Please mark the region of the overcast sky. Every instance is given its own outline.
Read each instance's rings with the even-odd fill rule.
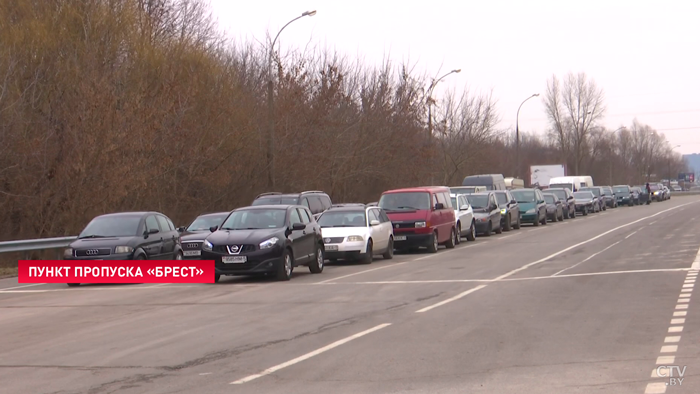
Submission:
[[[700,1],[691,0],[643,1],[536,1],[379,1],[261,0],[257,1],[209,0],[213,14],[220,26],[232,39],[264,41],[266,30],[274,34],[287,22],[307,10],[318,10],[315,16],[302,18],[285,29],[279,40],[283,50],[302,48],[310,42],[336,50],[342,54],[363,57],[368,65],[378,64],[387,54],[397,62],[409,61],[418,65],[416,70],[433,75],[461,67],[462,72],[446,78],[435,91],[435,96],[448,87],[483,92],[493,90],[502,119],[501,128],[514,128],[517,109],[523,100],[534,93],[544,93],[547,79],[552,75],[564,76],[567,72],[584,72],[605,90],[607,109],[605,126],[612,129],[631,124],[634,117],[665,134],[673,145],[682,145],[676,150],[683,153],[700,153]],[[527,101],[520,111],[520,130],[544,133],[548,129],[541,97]]]

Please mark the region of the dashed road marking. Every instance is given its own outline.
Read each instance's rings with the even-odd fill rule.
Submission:
[[[247,377],[231,382],[230,384],[243,384],[264,376],[271,374],[277,371],[301,362],[351,341],[379,330],[391,325],[391,323],[384,323],[346,338],[339,340],[328,345],[291,360],[267,369],[259,373],[247,376]]]
[[[675,333],[682,332],[683,330],[683,326],[670,326],[668,330],[669,333]]]
[[[416,313],[423,313],[438,307],[457,300],[466,296],[467,295],[477,291],[486,287],[486,285],[481,285],[461,293],[455,296],[442,301],[430,306],[421,309],[416,311]]]

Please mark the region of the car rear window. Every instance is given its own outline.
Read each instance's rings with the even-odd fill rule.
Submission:
[[[298,197],[267,197],[265,198],[260,198],[255,200],[252,204],[253,206],[266,205],[298,205]]]

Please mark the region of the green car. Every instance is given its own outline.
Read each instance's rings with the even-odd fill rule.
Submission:
[[[535,226],[539,226],[540,224],[547,225],[546,203],[544,197],[539,189],[522,189],[512,190],[511,193],[519,205],[521,223],[531,223]]]

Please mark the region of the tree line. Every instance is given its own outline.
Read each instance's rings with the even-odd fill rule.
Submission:
[[[484,173],[516,173],[514,130],[499,128],[500,115],[493,94],[451,90],[441,97],[426,97],[431,77],[415,71],[416,65],[386,62],[375,68],[325,48],[306,48],[303,53],[291,51],[277,55],[270,75],[268,48],[256,42],[228,42],[214,24],[205,3],[195,0],[0,0],[0,204],[0,240],[75,235],[94,215],[125,210],[154,210],[164,212],[181,226],[203,212],[228,210],[247,204],[260,192],[318,189],[328,192],[335,201],[375,201],[385,189],[428,184],[459,185],[465,175]],[[521,133],[521,165],[566,163],[571,173],[592,175],[597,184],[638,183],[684,170],[685,164],[658,132],[636,121],[615,133],[600,126],[605,115],[604,91],[583,73],[549,80],[543,102],[551,125],[548,134]],[[273,80],[274,112],[268,111],[267,80]],[[427,107],[432,104],[433,130],[428,136]],[[272,137],[273,168],[266,155]],[[274,173],[274,191],[266,174]],[[275,135],[268,134],[271,121]]]

